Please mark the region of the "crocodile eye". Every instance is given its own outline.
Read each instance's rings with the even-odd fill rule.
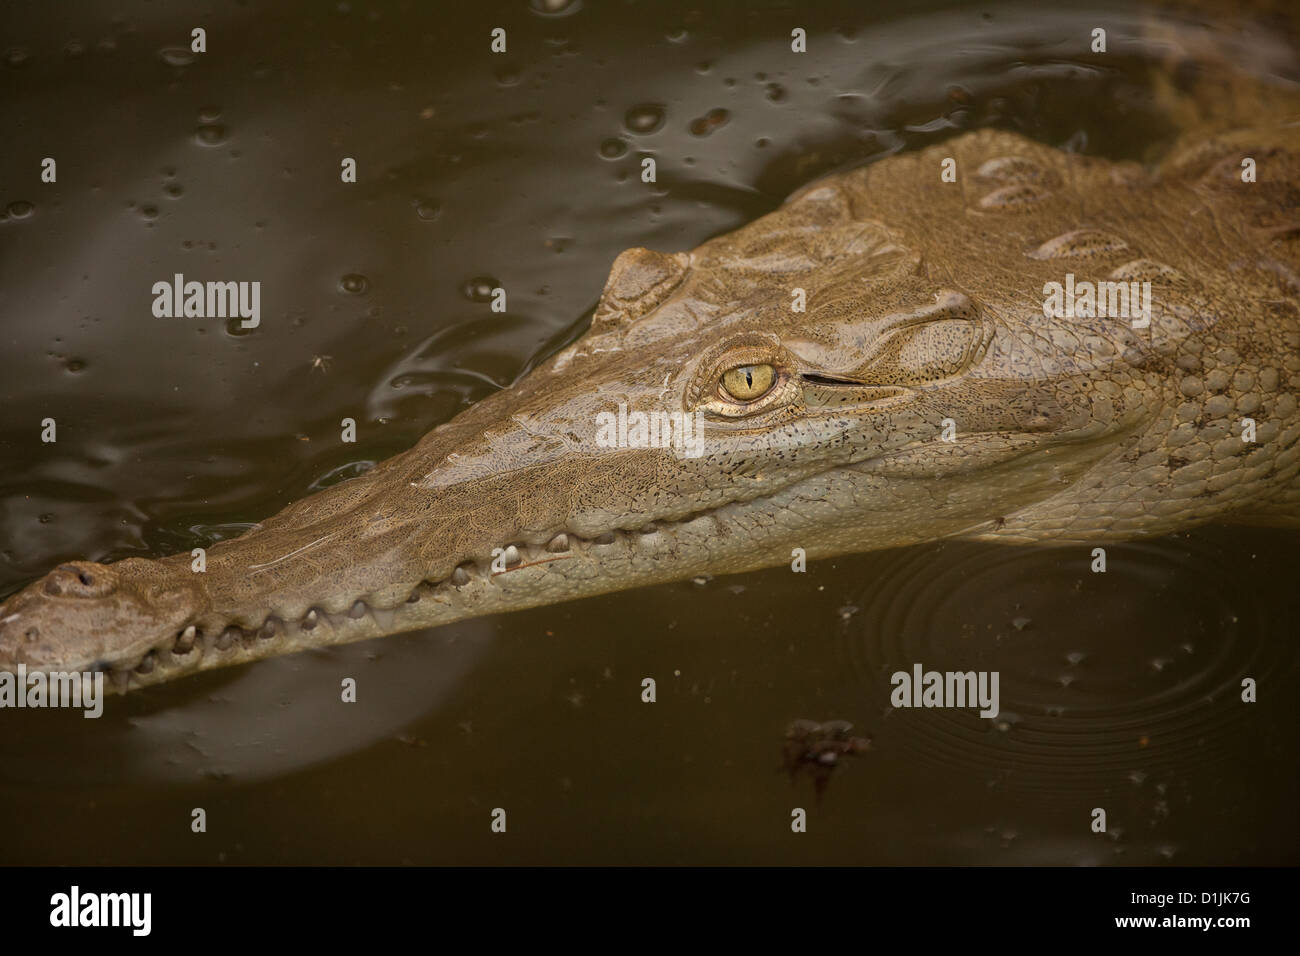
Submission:
[[[723,396],[737,402],[750,402],[758,399],[770,391],[776,380],[775,368],[769,364],[739,366],[729,370],[722,375],[721,388]]]

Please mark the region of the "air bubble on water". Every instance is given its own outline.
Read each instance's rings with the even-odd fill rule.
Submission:
[[[174,199],[183,195],[184,189],[182,185],[175,182],[167,184],[164,188],[164,191],[167,196]]]
[[[79,373],[85,369],[87,364],[84,360],[78,359],[70,359],[65,361],[64,366],[67,371],[71,373]]]
[[[11,47],[5,51],[4,57],[6,65],[16,67],[24,65],[28,60],[29,56],[26,50],[16,47]]]
[[[712,580],[712,576],[708,575],[700,575],[691,579],[693,584],[698,587],[704,587]]]
[[[623,140],[613,137],[603,140],[599,147],[599,154],[603,159],[614,160],[620,158],[626,154],[627,150],[627,145]]]
[[[1019,714],[1005,710],[1000,713],[999,718],[995,719],[993,726],[997,730],[1004,733],[1008,732],[1016,726],[1022,719]]]
[[[666,115],[664,107],[657,104],[642,104],[629,109],[625,115],[625,126],[632,133],[642,135],[653,133],[662,127],[665,121]]]
[[[364,275],[356,273],[350,273],[341,277],[338,284],[339,289],[346,293],[356,295],[362,294],[367,291],[369,284],[369,280]]]
[[[1066,654],[1066,660],[1071,666],[1076,666],[1082,662],[1087,656],[1083,651],[1073,651]]]
[[[208,123],[200,126],[196,130],[194,136],[196,142],[200,145],[207,147],[213,147],[218,146],[225,142],[228,137],[228,130],[224,125]]]
[[[426,221],[432,221],[437,219],[441,215],[442,207],[438,202],[430,200],[418,200],[415,204],[415,210],[419,219]]]
[[[181,47],[168,47],[160,50],[158,55],[166,64],[176,67],[188,66],[194,61],[195,55],[189,48]]]
[[[21,200],[11,202],[6,209],[6,217],[20,220],[30,218],[34,213],[35,207],[33,203]]]
[[[686,41],[689,37],[688,31],[683,27],[677,27],[669,30],[665,35],[668,41],[674,43],[681,43]]]
[[[500,68],[494,74],[497,84],[503,87],[509,87],[517,85],[520,80],[520,74],[515,68]]]
[[[470,278],[463,283],[461,289],[463,295],[471,301],[478,302],[489,302],[492,298],[494,289],[499,287],[500,283],[494,278],[490,276],[481,275]]]
[[[765,97],[770,101],[775,103],[784,101],[788,96],[787,90],[780,84],[772,82],[766,85],[765,90]]]
[[[581,0],[529,0],[529,5],[532,11],[540,16],[555,17],[572,15],[582,8]]]
[[[1031,619],[1026,617],[1017,617],[1012,620],[1012,626],[1018,631],[1022,631],[1026,629],[1031,622]]]
[[[139,206],[138,215],[147,222],[151,222],[157,219],[159,214],[158,207],[150,204]]]
[[[200,109],[198,116],[200,123],[206,124],[213,123],[220,118],[222,111],[220,107],[208,105]]]

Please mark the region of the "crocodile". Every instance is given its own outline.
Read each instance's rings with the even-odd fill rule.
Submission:
[[[616,258],[587,331],[510,387],[488,397],[366,473],[294,503],[238,538],[213,544],[200,571],[191,554],[62,564],[0,605],[0,670],[103,671],[119,693],[222,666],[641,586],[956,537],[1013,543],[1093,543],[1165,534],[1217,519],[1293,525],[1300,511],[1300,125],[1276,120],[1184,139],[1159,163],[1118,162],[1059,150],[1008,131],[984,129],[809,183],[773,212],[685,253],[629,249]],[[1088,284],[1105,291],[1100,304],[1049,305],[1061,288],[1076,294]],[[1132,291],[1127,316],[1118,290]]]

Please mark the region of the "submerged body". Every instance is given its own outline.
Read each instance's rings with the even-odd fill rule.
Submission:
[[[199,574],[189,556],[63,565],[0,605],[0,670],[106,670],[120,691],[215,667],[691,576],[745,571],[789,562],[795,547],[816,558],[962,536],[1013,542],[1086,542],[1165,533],[1217,518],[1288,522],[1300,512],[1300,127],[1277,123],[1196,142],[1153,170],[1060,152],[1006,132],[982,131],[812,184],[771,215],[683,254],[628,250],[615,263],[589,332],[511,388],[488,398],[365,475],[297,502],[238,539],[213,545]],[[618,406],[700,422],[698,447],[610,447],[597,434]],[[1045,306],[1055,285],[1107,282],[1150,291],[1149,315],[1062,315]],[[944,159],[955,160],[956,182],[943,182]],[[1255,182],[1242,181],[1243,159],[1255,161]]]

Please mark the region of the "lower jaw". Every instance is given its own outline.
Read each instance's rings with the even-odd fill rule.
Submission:
[[[195,634],[187,641],[173,640],[136,659],[116,663],[107,669],[107,686],[118,694],[206,671],[272,657],[443,625],[470,618],[518,610],[678,579],[700,572],[692,562],[681,560],[684,549],[707,560],[709,551],[685,546],[684,541],[702,541],[718,534],[718,519],[711,513],[672,525],[671,532],[658,528],[608,534],[591,541],[567,534],[567,549],[555,552],[544,545],[521,544],[485,563],[466,562],[452,576],[439,582],[420,581],[403,590],[407,598],[387,607],[360,598],[344,611],[331,611],[319,603],[292,620],[250,609],[224,614],[218,609],[194,621]],[[254,627],[228,623],[233,620],[259,621]]]

